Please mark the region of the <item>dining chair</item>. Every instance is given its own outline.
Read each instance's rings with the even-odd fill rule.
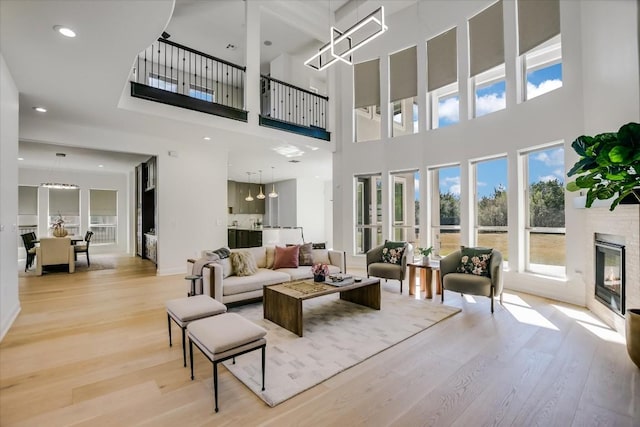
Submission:
[[[27,233],[21,235],[26,253],[25,272],[31,267],[36,256],[36,250],[34,240],[38,240],[35,237],[35,233],[31,232]]]
[[[74,259],[77,260],[77,254],[80,253],[85,253],[87,258],[87,263],[90,267],[89,248],[91,239],[94,233],[91,231],[87,231],[85,235],[84,241],[85,243],[84,244],[76,245],[74,247]]]
[[[69,274],[75,272],[74,251],[70,238],[66,237],[61,238],[53,237],[40,238],[40,245],[36,249],[36,275],[42,275],[43,267],[54,265],[68,265]]]

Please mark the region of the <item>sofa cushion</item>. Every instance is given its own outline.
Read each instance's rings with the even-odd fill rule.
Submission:
[[[406,248],[406,242],[401,242],[385,241],[384,246],[382,252],[382,261],[386,263],[395,264],[401,264],[403,254]]]
[[[290,276],[282,272],[260,268],[253,276],[233,276],[229,277],[224,280],[223,295],[234,295],[258,290],[262,290],[263,286],[287,282],[291,280]]]
[[[250,276],[254,274],[258,271],[258,267],[256,266],[256,262],[252,253],[246,250],[241,250],[243,251],[232,252],[230,256],[231,261],[234,272],[236,276]]]
[[[276,246],[275,251],[274,270],[281,268],[297,268],[299,265],[299,248],[298,244],[293,246],[285,247]]]
[[[260,246],[262,247],[255,247],[242,249],[242,251],[246,251],[250,253],[253,257],[255,261],[256,266],[259,268],[266,268],[267,262],[266,251],[266,247]]]
[[[490,277],[489,264],[492,252],[492,248],[466,247],[462,246],[461,249],[461,261],[456,271],[459,273],[471,274],[479,276]]]
[[[330,264],[329,253],[329,251],[325,249],[314,249],[313,248],[312,253],[313,264],[319,263],[324,264]]]
[[[299,250],[299,266],[309,266],[313,265],[313,250],[312,243],[308,243],[300,245]]]
[[[313,274],[311,270],[312,266],[301,266],[297,268],[286,268],[278,269],[277,272],[285,273],[289,276],[291,281],[296,280],[309,279],[313,277]],[[332,265],[328,265],[329,270],[329,274],[336,274],[340,273],[340,268],[336,266]]]

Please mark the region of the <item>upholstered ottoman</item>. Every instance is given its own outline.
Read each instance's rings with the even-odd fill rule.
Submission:
[[[184,365],[186,368],[186,353],[185,330],[190,322],[200,319],[225,313],[227,309],[225,305],[207,295],[197,295],[197,296],[174,299],[166,302],[168,325],[169,338],[170,346],[172,346],[171,323],[172,319],[180,327],[182,332],[183,360]]]
[[[215,412],[218,412],[218,389],[217,382],[218,378],[217,365],[226,360],[233,358],[235,363],[235,357],[262,348],[262,390],[264,390],[265,368],[266,330],[235,313],[225,313],[216,316],[194,321],[187,326],[190,352],[191,377],[193,381],[193,343],[213,364],[213,373]]]

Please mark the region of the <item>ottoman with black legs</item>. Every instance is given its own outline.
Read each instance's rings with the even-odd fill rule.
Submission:
[[[262,350],[262,390],[265,390],[265,372],[266,330],[250,321],[235,313],[226,313],[191,322],[187,327],[190,353],[191,379],[194,380],[193,369],[193,344],[213,363],[213,377],[215,408],[215,412],[218,412],[218,364],[232,358],[235,364],[235,357],[260,349]]]

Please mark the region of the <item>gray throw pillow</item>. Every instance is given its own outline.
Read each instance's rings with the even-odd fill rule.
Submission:
[[[307,243],[299,246],[299,265],[304,266],[313,266],[313,250],[312,243]]]

